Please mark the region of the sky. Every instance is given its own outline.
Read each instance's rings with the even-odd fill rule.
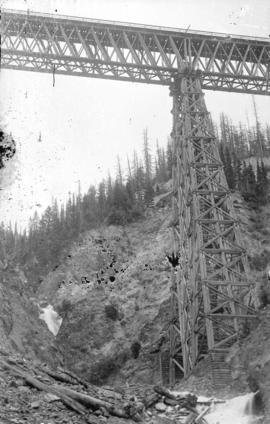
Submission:
[[[172,101],[167,87],[57,75],[54,87],[51,75],[1,69],[0,80],[0,124],[7,132],[11,132],[18,146],[18,152],[15,159],[7,166],[4,175],[4,182],[0,192],[0,217],[5,223],[17,221],[22,228],[35,211],[42,212],[50,203],[52,198],[65,199],[69,192],[77,191],[80,180],[82,191],[86,191],[90,184],[96,184],[107,175],[109,169],[113,173],[115,169],[117,154],[124,162],[127,155],[131,155],[134,149],[141,150],[143,130],[147,127],[153,150],[158,139],[160,145],[165,144],[171,131],[172,121],[171,111]],[[0,0],[1,6],[6,8],[44,12],[60,15],[68,15],[172,27],[266,37],[270,35],[270,0],[79,0]],[[216,122],[221,112],[228,114],[236,125],[240,120],[245,124],[254,122],[252,99],[251,95],[206,91],[205,96],[207,107]],[[270,97],[256,96],[257,109],[261,122],[270,122]]]

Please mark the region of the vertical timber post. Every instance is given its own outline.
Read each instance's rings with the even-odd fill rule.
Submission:
[[[256,297],[254,293],[254,284],[249,278],[249,271],[246,253],[240,242],[239,226],[234,213],[231,194],[228,188],[211,121],[204,100],[199,73],[187,66],[174,79],[170,89],[173,100],[173,127],[172,131],[173,149],[173,218],[174,252],[179,258],[179,266],[172,279],[171,291],[170,364],[170,385],[174,385],[177,368],[187,377],[196,364],[208,354],[225,354],[232,345],[243,336],[250,326],[251,319],[256,317]]]

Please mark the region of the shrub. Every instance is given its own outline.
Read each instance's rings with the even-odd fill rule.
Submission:
[[[88,347],[86,346],[82,346],[80,345],[79,347],[79,351],[85,354],[88,353]]]
[[[126,211],[125,211],[121,208],[112,207],[112,208],[108,216],[107,221],[108,225],[122,225],[126,224],[128,220]]]
[[[259,292],[260,307],[263,308],[270,304],[270,292],[269,283],[265,281],[261,284]]]
[[[58,306],[57,310],[59,314],[60,315],[64,315],[68,313],[71,309],[72,308],[72,304],[69,300],[65,299],[64,299],[61,304],[62,305]]]
[[[135,359],[137,359],[139,356],[141,348],[141,346],[140,342],[136,341],[132,343],[131,348],[132,357]]]
[[[110,225],[124,225],[130,222],[136,221],[143,216],[143,210],[140,206],[135,205],[132,207],[124,208],[120,206],[116,207],[117,206],[113,206],[110,211],[107,218],[107,224]]]
[[[254,254],[251,258],[250,256],[250,263],[252,268],[259,271],[263,271],[266,267],[267,265],[270,261],[270,252],[266,249],[263,250],[263,251],[258,254]]]
[[[119,318],[119,312],[116,306],[115,306],[111,304],[105,306],[105,311],[106,317],[114,321],[118,320]]]
[[[110,358],[104,358],[98,363],[94,365],[91,369],[91,373],[89,379],[90,383],[100,386],[106,384],[107,380],[123,366],[129,357],[125,351],[118,355]]]

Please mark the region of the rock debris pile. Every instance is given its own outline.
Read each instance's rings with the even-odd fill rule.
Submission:
[[[0,422],[4,424],[18,423],[37,424],[55,424],[60,423],[75,424],[84,423],[97,424],[106,422],[115,424],[137,422],[167,424],[176,422],[206,424],[202,414],[196,410],[197,397],[190,394],[176,395],[161,386],[149,387],[142,386],[135,389],[129,386],[114,388],[108,386],[100,387],[90,384],[69,371],[59,367],[55,369],[50,368],[45,364],[37,361],[31,362],[17,355],[10,356],[0,351]]]

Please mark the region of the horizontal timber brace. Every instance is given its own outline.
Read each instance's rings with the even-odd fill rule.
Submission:
[[[270,95],[269,79],[270,45],[269,39],[176,29],[70,17],[1,9],[1,68],[6,69],[16,69],[40,72],[119,80],[164,85],[170,85],[184,61],[200,73],[202,89],[226,91]]]

